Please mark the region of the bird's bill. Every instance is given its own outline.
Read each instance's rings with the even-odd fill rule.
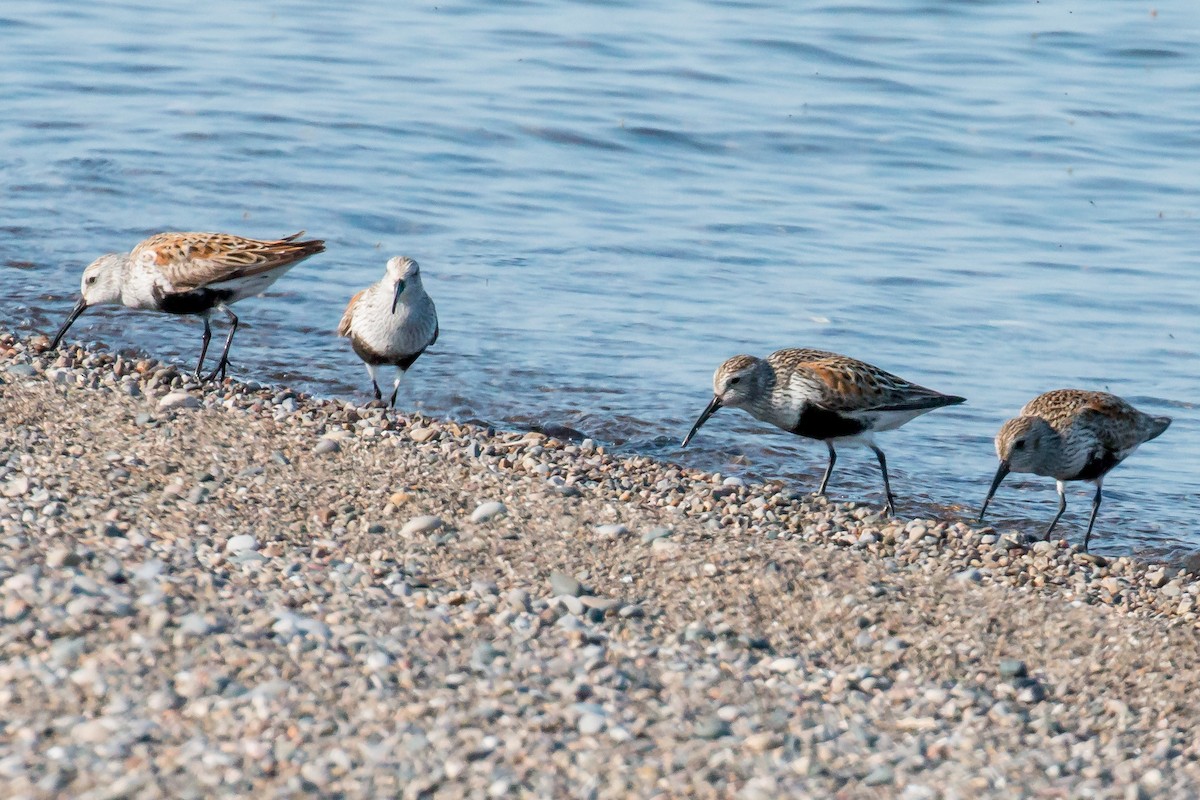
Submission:
[[[1010,468],[1007,462],[1001,461],[981,509],[977,522],[982,522],[987,507],[1002,481],[1009,472]]]
[[[58,331],[51,344],[49,350],[55,350],[68,330],[76,320],[88,307],[86,300],[81,297],[73,309],[66,321]]]
[[[405,287],[405,280],[397,280],[395,286],[393,303],[392,308],[392,313],[394,314],[398,305],[402,293]]]
[[[715,396],[714,397],[699,417],[683,441],[681,447],[686,447],[690,441],[702,425],[718,410],[722,407],[721,401],[719,397]]]

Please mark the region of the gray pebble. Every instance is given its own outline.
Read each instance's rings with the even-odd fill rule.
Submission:
[[[1017,678],[1024,678],[1027,674],[1027,665],[1023,660],[1008,658],[999,660],[999,674],[1006,679]]]
[[[622,607],[618,612],[618,616],[625,619],[636,618],[643,618],[645,613],[644,610],[640,605],[634,604],[630,604]]]
[[[314,447],[313,452],[318,455],[338,452],[340,449],[340,445],[338,441],[328,438],[321,438]]]
[[[658,539],[669,536],[672,533],[671,529],[663,527],[654,527],[642,534],[641,538],[641,542],[648,545]]]
[[[862,779],[865,786],[877,786],[891,784],[894,780],[894,771],[890,766],[882,765],[875,768]]]
[[[708,740],[713,740],[731,735],[732,731],[729,723],[715,716],[704,718],[695,725],[694,734],[697,738]]]
[[[556,570],[551,572],[549,580],[552,591],[555,596],[564,596],[577,597],[583,593],[583,588],[579,581],[565,573]]]
[[[200,614],[193,613],[185,616],[179,622],[178,629],[181,635],[204,636],[213,631],[213,626]]]
[[[582,595],[579,599],[584,606],[590,609],[594,609],[604,612],[620,608],[622,604],[621,600],[614,598],[599,597],[591,595]]]

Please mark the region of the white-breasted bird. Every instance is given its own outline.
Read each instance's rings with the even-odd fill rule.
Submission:
[[[394,407],[401,379],[414,362],[438,339],[439,329],[435,305],[423,288],[418,262],[407,257],[397,256],[388,260],[384,277],[378,282],[357,293],[350,301],[338,326],[337,335],[350,339],[354,351],[365,364],[371,377],[376,400],[382,400],[382,395],[377,378],[377,367],[392,364],[396,369],[389,405]]]
[[[297,241],[304,231],[276,240],[257,240],[224,233],[181,232],[161,233],[141,241],[130,253],[104,255],[85,268],[81,282],[81,297],[50,345],[54,349],[78,317],[91,305],[113,304],[180,315],[198,315],[204,319],[202,347],[195,373],[199,378],[211,337],[209,315],[214,308],[225,312],[231,325],[218,366],[207,377],[225,376],[230,346],[239,322],[228,306],[242,299],[262,293],[295,264],[326,249],[322,240]]]
[[[685,447],[703,424],[721,407],[742,408],[758,419],[802,437],[824,441],[830,457],[817,494],[824,494],[836,460],[835,441],[864,443],[875,453],[882,473],[887,512],[896,513],[884,453],[874,442],[873,433],[894,429],[934,409],[965,402],[962,397],[945,394],[914,384],[869,364],[839,354],[813,349],[782,349],[764,359],[742,354],[728,359],[717,370],[713,378],[714,396],[682,442]]]
[[[1171,424],[1171,418],[1146,414],[1120,398],[1106,392],[1070,389],[1061,389],[1043,393],[1027,403],[1016,417],[1004,423],[994,441],[1000,462],[979,515],[981,522],[988,505],[1005,476],[1011,472],[1028,473],[1055,478],[1059,501],[1057,512],[1044,533],[1047,541],[1065,510],[1065,481],[1092,481],[1096,488],[1084,543],[1086,551],[1102,498],[1102,484],[1106,475],[1144,443],[1160,436]]]

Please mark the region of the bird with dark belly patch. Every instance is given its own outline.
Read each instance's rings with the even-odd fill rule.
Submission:
[[[221,309],[231,324],[218,365],[206,378],[225,377],[230,346],[238,326],[238,318],[228,307],[235,302],[262,293],[294,265],[326,249],[322,240],[297,241],[304,231],[276,240],[258,240],[222,233],[162,233],[144,240],[128,254],[106,254],[85,268],[81,282],[81,298],[50,344],[54,350],[77,318],[91,305],[114,304],[171,314],[200,316],[204,323],[202,347],[194,375],[200,378],[211,337],[210,312]]]
[[[1059,500],[1058,511],[1043,534],[1048,539],[1066,508],[1065,481],[1091,481],[1097,485],[1083,546],[1087,550],[1101,500],[1104,477],[1142,444],[1159,436],[1169,427],[1172,419],[1145,414],[1120,398],[1104,392],[1069,389],[1059,389],[1039,395],[1024,406],[1017,417],[1006,422],[997,435],[995,445],[1000,463],[980,512],[979,521],[983,520],[988,505],[1005,476],[1011,472],[1028,473],[1055,478]]]
[[[824,494],[836,460],[835,442],[863,443],[875,453],[882,472],[887,513],[895,514],[895,500],[890,487],[885,454],[874,442],[873,433],[894,429],[933,409],[965,402],[963,397],[942,394],[907,381],[864,362],[830,352],[810,349],[783,349],[764,359],[746,355],[733,356],[719,367],[713,377],[714,396],[683,441],[685,448],[702,425],[721,407],[742,408],[756,418],[800,436],[826,442],[829,460],[817,494]]]

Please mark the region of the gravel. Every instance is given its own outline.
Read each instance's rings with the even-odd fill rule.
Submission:
[[[930,520],[881,519],[877,509],[804,496],[785,484],[737,481],[641,456],[616,456],[573,433],[504,432],[232,381],[199,386],[184,370],[138,357],[0,336],[0,742],[0,783],[10,797],[300,796],[497,797],[1180,797],[1200,795],[1200,729],[1196,580],[1172,566],[1084,554],[1060,542],[1032,543],[1019,531],[978,528],[948,509]],[[159,407],[174,392],[196,399],[195,407]]]

